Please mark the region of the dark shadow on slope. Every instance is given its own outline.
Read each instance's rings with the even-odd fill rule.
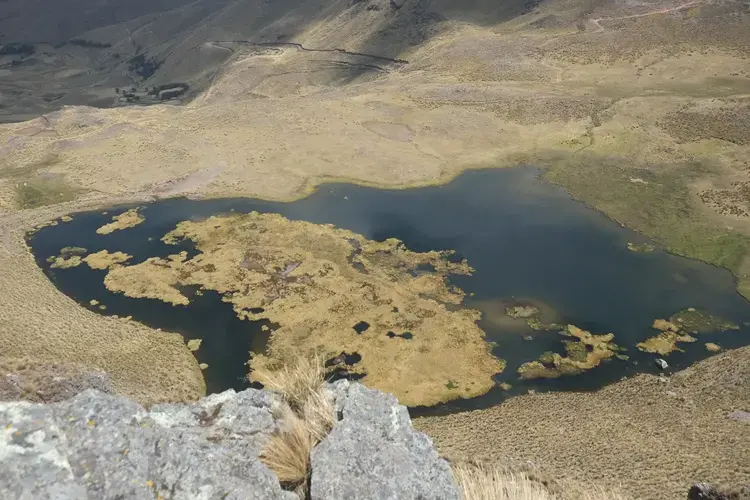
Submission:
[[[149,87],[181,82],[189,84],[190,90],[178,103],[191,99],[209,85],[222,66],[235,53],[235,46],[216,46],[215,41],[238,40],[253,44],[287,44],[305,42],[303,50],[332,52],[325,61],[315,60],[325,85],[344,85],[356,79],[394,69],[390,60],[401,60],[403,54],[441,32],[447,22],[453,20],[491,26],[532,10],[538,0],[512,0],[508,2],[480,0],[458,3],[448,0],[236,0],[134,0],[127,2],[116,0],[6,0],[0,3],[0,66],[12,70],[0,77],[0,121],[14,121],[49,112],[71,104],[90,104],[102,107],[113,107],[129,104],[115,93],[115,88]],[[323,25],[328,22],[332,28],[311,42],[299,38],[311,24]],[[44,99],[51,93],[58,95],[55,100]]]

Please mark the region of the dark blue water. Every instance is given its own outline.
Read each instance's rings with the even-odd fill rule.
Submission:
[[[249,199],[194,200],[172,199],[144,205],[145,223],[103,236],[94,231],[127,207],[74,215],[74,221],[42,229],[28,239],[39,264],[62,291],[87,307],[93,297],[108,306],[102,314],[132,315],[134,320],[205,341],[196,356],[210,367],[204,372],[209,391],[243,387],[248,350],[261,351],[268,338],[260,324],[237,319],[231,308],[214,293],[191,297],[191,305],[174,307],[155,300],[131,299],[108,292],[103,285],[104,271],[94,271],[83,265],[73,269],[52,270],[44,260],[66,246],[83,246],[90,252],[101,250],[122,251],[134,256],[131,264],[152,256],[165,256],[190,247],[177,248],[158,241],[180,221],[228,212],[278,212],[289,218],[337,225],[376,240],[398,237],[413,251],[453,249],[476,269],[474,275],[451,278],[453,283],[466,291],[469,305],[520,297],[535,299],[555,309],[561,319],[596,333],[615,333],[615,343],[628,348],[629,361],[614,360],[584,375],[549,381],[517,381],[516,367],[548,350],[562,352],[561,337],[554,331],[537,333],[523,327],[505,327],[484,320],[480,322],[489,340],[497,343],[496,354],[509,362],[507,369],[497,379],[512,383],[516,391],[554,389],[593,389],[637,371],[655,371],[653,356],[634,349],[635,344],[657,333],[649,327],[655,318],[666,318],[687,307],[703,309],[741,324],[750,320],[750,305],[735,292],[736,281],[728,271],[660,251],[637,253],[627,250],[627,242],[647,242],[644,238],[570,198],[564,190],[539,180],[536,168],[468,171],[447,185],[407,190],[384,190],[344,184],[326,184],[307,198],[291,203],[267,202]],[[667,359],[674,370],[709,355],[702,344],[713,341],[726,348],[750,344],[750,331],[743,326],[742,331],[700,335],[698,343],[680,345],[687,352],[671,354]],[[498,389],[483,397],[441,405],[441,411],[495,404],[505,395]]]

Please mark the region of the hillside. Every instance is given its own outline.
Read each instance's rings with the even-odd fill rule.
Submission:
[[[458,7],[453,2],[416,0],[265,2],[256,0],[214,1],[161,0],[156,2],[72,1],[58,2],[8,0],[0,5],[0,82],[3,98],[0,117],[6,121],[18,121],[68,105],[83,104],[105,107],[129,104],[115,89],[135,89],[140,102],[159,102],[145,94],[145,88],[185,81],[192,88],[183,99],[194,97],[210,86],[227,61],[247,52],[275,52],[297,42],[311,49],[339,49],[375,56],[347,58],[340,53],[307,53],[324,59],[302,63],[307,69],[285,73],[317,82],[341,84],[374,72],[389,59],[410,59],[411,67],[427,67],[431,74],[447,72],[452,76],[484,81],[535,81],[574,82],[564,76],[568,62],[585,62],[629,60],[642,80],[635,87],[661,87],[661,91],[690,92],[678,67],[669,73],[677,82],[658,81],[659,65],[640,75],[646,68],[677,54],[710,47],[739,56],[748,52],[747,4],[739,1],[713,2],[515,1],[499,4],[486,0],[468,2]],[[727,90],[747,91],[747,76],[739,66],[726,73],[721,63],[713,74],[702,75]],[[630,91],[627,84],[618,89],[608,85],[603,97],[614,97]],[[470,54],[457,69],[455,56]],[[429,52],[418,50],[429,44]]]
[[[750,4],[746,0],[640,1],[552,0],[533,2],[391,0],[270,2],[260,0],[116,2],[8,0],[0,3],[0,117],[0,183],[0,343],[0,368],[7,372],[22,359],[38,363],[78,363],[108,372],[114,392],[144,404],[195,400],[206,393],[201,369],[179,335],[88,310],[61,293],[39,269],[24,240],[27,231],[69,213],[183,195],[195,197],[254,197],[269,200],[292,200],[307,195],[324,181],[337,180],[380,187],[402,188],[443,183],[469,168],[538,165],[546,178],[609,217],[654,239],[672,252],[727,268],[737,277],[738,292],[750,298]],[[581,460],[576,453],[595,442],[597,450],[612,450],[601,440],[601,422],[615,418],[630,429],[648,428],[664,453],[689,457],[666,465],[647,439],[623,440],[622,455],[634,446],[655,475],[676,472],[668,492],[682,492],[699,469],[710,479],[734,481],[747,476],[746,455],[733,455],[733,470],[723,469],[717,447],[696,458],[693,443],[709,443],[714,436],[700,433],[719,425],[721,450],[747,450],[741,421],[726,422],[726,412],[747,409],[746,392],[723,392],[720,409],[711,410],[710,388],[699,384],[700,404],[670,386],[671,397],[656,379],[642,377],[558,404],[562,395],[524,396],[483,413],[420,422],[446,450],[462,451],[477,446],[473,421],[498,422],[511,407],[538,420],[530,434],[524,421],[513,422],[512,446],[546,455],[557,472],[571,459],[578,465],[566,469],[579,479],[594,473],[634,485],[633,492],[654,487],[653,477],[638,489],[639,471],[624,477],[622,462],[602,463],[594,452]],[[559,422],[579,406],[594,408],[586,426],[568,420],[576,450],[560,450]],[[744,366],[748,353],[746,348],[721,354],[722,366]],[[188,92],[169,97],[175,83],[188,84]],[[686,409],[667,404],[684,395]],[[744,371],[728,385],[747,384]],[[640,412],[630,401],[654,409]],[[690,424],[672,423],[693,414]],[[550,412],[538,412],[540,400]]]

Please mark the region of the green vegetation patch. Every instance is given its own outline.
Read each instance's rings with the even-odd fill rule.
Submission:
[[[613,342],[614,334],[595,335],[572,325],[567,325],[561,334],[570,337],[562,341],[566,352],[566,357],[551,351],[543,352],[537,360],[525,363],[519,367],[517,371],[522,379],[532,379],[545,378],[550,379],[580,374],[597,366],[603,361],[618,356],[617,352],[624,349]]]
[[[642,243],[640,244],[629,242],[628,241],[627,246],[628,250],[638,253],[649,253],[655,251],[655,246],[651,244],[647,243]]]
[[[692,197],[687,186],[693,180],[712,173],[710,166],[696,164],[664,165],[658,172],[648,168],[624,167],[620,160],[603,158],[593,155],[580,155],[574,160],[561,160],[549,163],[553,165],[546,174],[547,179],[568,189],[574,197],[604,212],[607,216],[664,244],[670,252],[687,257],[697,259],[726,268],[735,273],[739,272],[741,261],[750,249],[750,238],[716,223],[703,214],[691,201]],[[634,177],[642,179],[647,182],[631,182]]]
[[[505,314],[510,318],[515,319],[524,320],[530,328],[537,331],[546,330],[554,330],[562,328],[561,326],[554,323],[545,324],[541,318],[543,314],[541,308],[531,304],[522,303],[516,305],[510,306],[505,309]]]
[[[652,328],[661,331],[658,335],[651,337],[635,346],[640,350],[646,352],[658,354],[665,356],[675,351],[684,351],[678,347],[678,343],[691,343],[697,340],[693,335],[700,333],[733,330],[738,330],[739,326],[728,320],[689,307],[671,316],[669,320],[659,319],[654,320]]]
[[[739,326],[733,322],[717,316],[691,308],[680,311],[672,316],[669,321],[677,326],[681,329],[690,332],[696,332],[700,333],[733,330],[739,330]]]
[[[87,253],[87,249],[82,247],[72,246],[63,247],[60,251],[60,256],[71,255],[84,255]]]
[[[75,200],[84,190],[67,185],[61,178],[34,178],[36,179],[18,182],[16,186],[16,203],[19,208],[24,209],[31,209]]]

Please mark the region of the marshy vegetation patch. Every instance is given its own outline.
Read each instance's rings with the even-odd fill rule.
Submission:
[[[730,321],[694,308],[688,308],[671,316],[669,320],[659,319],[654,320],[652,328],[661,331],[658,335],[651,337],[635,346],[642,351],[666,356],[674,351],[683,352],[677,343],[692,343],[697,341],[696,335],[701,333],[718,332],[733,330],[739,330],[739,326]],[[710,352],[716,352],[721,349],[714,349],[715,343],[706,343],[706,349]]]
[[[596,335],[581,329],[573,325],[567,325],[561,334],[571,338],[562,341],[566,352],[565,356],[549,351],[542,354],[538,360],[525,363],[519,367],[518,372],[522,379],[553,378],[569,375],[577,375],[600,365],[604,361],[616,356],[622,348],[613,342],[614,334]]]
[[[120,230],[130,228],[142,223],[146,218],[139,212],[139,208],[133,208],[112,217],[112,222],[104,225],[97,229],[97,234],[105,235]]]
[[[182,306],[190,302],[179,289],[191,285],[218,292],[240,318],[268,320],[281,325],[272,331],[266,352],[254,354],[249,362],[251,371],[286,364],[301,355],[324,355],[343,351],[359,353],[361,360],[347,372],[365,374],[364,383],[395,394],[406,405],[431,405],[461,397],[474,397],[489,391],[495,385],[492,377],[503,370],[505,364],[491,354],[491,347],[484,339],[484,333],[477,325],[478,311],[453,307],[461,304],[465,293],[445,280],[449,274],[468,275],[473,271],[465,261],[451,262],[446,251],[412,252],[399,240],[372,241],[348,230],[288,219],[279,215],[253,212],[246,215],[213,216],[201,221],[182,221],[161,240],[173,245],[189,239],[200,253],[188,260],[186,251],[163,258],[150,258],[140,263],[111,269],[104,280],[108,290],[134,297],[149,297]],[[410,342],[394,342],[385,336],[388,331],[409,332]],[[444,387],[447,379],[454,380],[461,392]],[[428,266],[435,271],[413,272]],[[365,274],[355,267],[355,262],[366,270]]]
[[[55,176],[39,176],[22,180],[16,183],[16,203],[19,208],[24,209],[31,209],[75,200],[85,190],[69,186],[61,177]]]

